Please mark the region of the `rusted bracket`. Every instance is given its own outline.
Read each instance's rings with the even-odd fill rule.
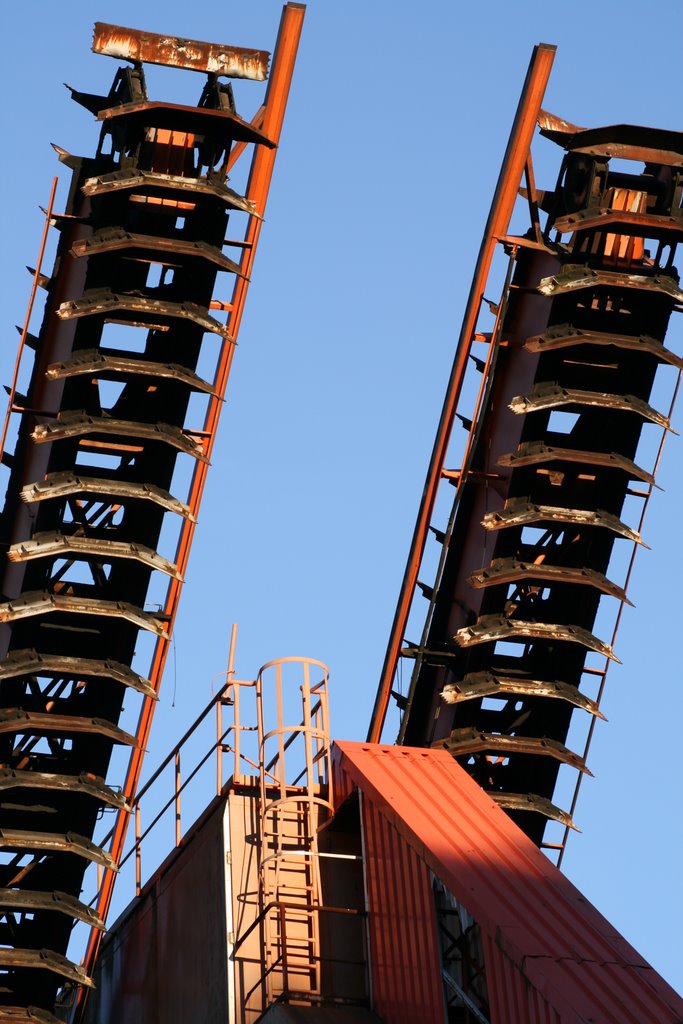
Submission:
[[[176,380],[199,392],[215,395],[214,387],[192,371],[176,363],[161,363],[149,360],[138,359],[127,354],[122,354],[100,349],[79,350],[69,361],[51,364],[45,374],[49,380],[66,379],[81,375],[95,374],[99,377],[138,376]]]
[[[604,208],[599,211],[591,210],[584,210],[558,217],[553,221],[552,228],[562,234],[581,231],[610,231],[614,233],[632,234],[661,239],[683,236],[683,215],[659,215]]]
[[[587,129],[568,122],[542,109],[538,121],[541,134],[555,142],[567,150],[600,157],[624,159],[647,163],[671,164],[675,165],[683,163],[683,133],[664,129],[623,124]]]
[[[250,49],[158,34],[106,23],[95,22],[92,49],[95,53],[135,62],[148,63],[214,74],[220,76],[265,81],[268,75],[269,53],[263,50]]]
[[[592,526],[605,528],[628,540],[647,548],[639,532],[629,527],[612,514],[601,510],[586,510],[533,504],[521,499],[511,499],[503,509],[487,512],[481,522],[485,529],[492,531],[514,527],[519,527],[541,522],[564,523],[580,526]]]
[[[87,494],[97,497],[104,497],[117,502],[132,500],[150,501],[169,511],[179,514],[190,522],[195,523],[196,519],[187,505],[157,486],[145,483],[133,483],[116,479],[108,479],[76,475],[68,471],[58,473],[48,474],[45,479],[25,486],[20,493],[21,500],[28,504],[39,501],[56,499],[77,494]]]
[[[93,677],[110,679],[153,700],[159,699],[148,681],[125,665],[116,661],[79,658],[53,654],[42,654],[32,649],[10,651],[4,660],[0,661],[0,680],[27,675],[50,675],[80,679]]]
[[[34,1006],[23,1007],[9,1006],[0,1006],[0,1024],[64,1024],[59,1019],[49,1012]]]
[[[548,446],[542,442],[522,442],[515,452],[501,455],[497,461],[497,465],[513,467],[543,464],[550,462],[568,462],[599,466],[622,471],[632,478],[654,485],[654,477],[647,471],[639,467],[631,460],[617,453],[596,452]]]
[[[181,238],[170,239],[158,236],[137,234],[117,227],[99,229],[91,236],[78,240],[72,245],[70,252],[74,257],[94,256],[129,249],[141,250],[147,253],[159,253],[205,260],[217,266],[222,270],[243,277],[239,264],[223,254],[219,248],[204,242]]]
[[[0,908],[23,911],[43,910],[60,912],[69,917],[76,918],[95,928],[105,929],[104,923],[94,910],[68,894],[58,891],[50,892],[8,888],[0,888]]]
[[[192,302],[177,303],[158,300],[135,294],[117,294],[106,288],[85,291],[82,299],[68,301],[61,304],[57,310],[57,315],[64,320],[96,315],[105,315],[121,310],[152,318],[165,317],[174,320],[181,319],[190,320],[205,331],[217,334],[231,343],[235,343],[226,327],[210,315],[206,309]],[[140,325],[154,328],[157,324],[146,322]]]
[[[60,954],[46,949],[41,950],[0,947],[0,965],[8,967],[30,968],[48,970],[53,972],[73,982],[93,988],[94,984],[90,977],[77,965]]]
[[[456,632],[453,638],[460,647],[465,648],[484,643],[503,641],[537,639],[552,641],[564,641],[578,643],[620,664],[621,662],[614,654],[610,646],[596,637],[586,629],[574,625],[545,623],[511,619],[495,615],[488,615],[480,618],[475,624],[464,627]]]
[[[102,562],[120,558],[135,560],[176,579],[182,579],[176,566],[171,562],[151,549],[139,544],[113,541],[77,535],[67,535],[56,532],[37,533],[31,540],[21,542],[9,548],[8,557],[11,562],[23,562],[42,557],[93,557]]]
[[[542,383],[535,386],[528,396],[515,396],[509,404],[509,408],[515,413],[519,415],[546,409],[554,409],[569,405],[589,406],[636,413],[645,419],[675,433],[668,418],[653,408],[646,402],[632,395],[622,395],[566,388],[550,383]]]
[[[88,838],[72,832],[62,834],[11,829],[0,829],[0,849],[39,851],[52,851],[72,853],[91,862],[99,864],[111,871],[117,873],[119,869],[108,852],[91,842]]]
[[[41,592],[29,592],[11,601],[0,603],[0,623],[10,622],[56,612],[121,618],[140,628],[163,637],[167,637],[166,625],[162,620],[128,602],[107,600]]]
[[[495,559],[489,566],[476,571],[470,575],[469,582],[473,588],[477,589],[504,584],[520,582],[524,580],[538,580],[542,585],[555,584],[574,584],[591,586],[632,606],[631,602],[622,588],[609,580],[600,572],[584,567],[559,566],[546,563],[525,562],[512,557]]]
[[[104,736],[116,743],[135,747],[137,743],[135,737],[121,729],[116,725],[104,719],[58,714],[53,712],[43,713],[10,708],[0,710],[0,735],[5,734],[25,733],[38,734],[53,732],[69,735],[74,734],[96,734]]]
[[[592,775],[583,758],[558,741],[544,737],[530,737],[524,736],[486,733],[473,728],[465,728],[452,731],[446,739],[438,741],[435,745],[446,749],[455,756],[490,751],[506,756],[512,754],[526,754],[534,756],[549,756],[578,770],[587,775]]]
[[[100,109],[96,118],[111,127],[123,121],[136,124],[144,130],[158,128],[202,136],[209,135],[231,141],[259,144],[276,149],[276,144],[251,123],[246,121],[230,110],[191,106],[165,102],[148,100],[140,102],[132,102]]]
[[[528,338],[524,344],[525,349],[532,352],[551,351],[581,345],[612,346],[625,350],[645,353],[653,356],[660,361],[683,370],[683,358],[665,348],[662,342],[646,335],[619,335],[579,329],[570,324],[562,324],[555,326],[542,334]]]
[[[220,200],[229,208],[239,210],[253,216],[259,217],[254,202],[243,197],[221,182],[197,178],[189,178],[141,169],[124,169],[86,179],[82,187],[83,193],[89,197],[96,196],[116,191],[148,189],[189,193],[195,196],[204,196]]]
[[[467,674],[463,680],[446,685],[441,694],[443,701],[448,704],[460,703],[472,699],[481,699],[488,696],[510,695],[547,698],[564,700],[598,718],[606,720],[596,702],[581,693],[577,687],[558,681],[549,681],[497,675],[487,672],[480,672]]]
[[[573,264],[565,264],[561,272],[541,279],[537,289],[539,293],[551,297],[598,286],[622,288],[631,288],[666,295],[677,303],[683,302],[683,292],[674,278],[664,274],[649,276],[602,270],[597,270],[585,265]]]
[[[525,188],[531,224],[534,232],[535,243],[543,248],[547,248],[543,238],[543,234],[540,226],[538,194],[536,188],[531,151],[529,149],[524,170]]]
[[[0,768],[0,791],[31,788],[66,793],[80,793],[94,798],[102,805],[108,805],[129,812],[131,809],[121,794],[114,791],[101,778],[84,774],[78,775],[62,775],[31,770],[27,771],[8,768]]]
[[[93,434],[102,434],[112,437],[131,437],[149,441],[165,443],[203,462],[209,462],[200,443],[179,428],[165,423],[144,423],[105,417],[94,417],[80,411],[64,413],[58,420],[51,420],[37,425],[31,433],[31,438],[37,443],[49,442]]]
[[[535,794],[525,794],[491,791],[487,794],[500,806],[508,810],[521,811],[531,811],[541,814],[549,819],[558,821],[563,825],[578,832],[580,831],[574,823],[570,815],[546,798]]]

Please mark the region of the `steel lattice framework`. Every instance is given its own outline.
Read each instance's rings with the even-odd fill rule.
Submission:
[[[395,693],[403,713],[399,743],[445,746],[536,842],[542,844],[548,818],[562,822],[565,838],[554,846],[562,856],[576,801],[565,810],[552,801],[561,764],[587,773],[586,755],[600,701],[628,583],[609,578],[615,544],[642,544],[640,529],[672,411],[652,408],[651,393],[658,368],[669,374],[674,399],[683,360],[663,344],[671,314],[683,307],[683,296],[674,262],[677,243],[683,239],[683,133],[624,125],[586,130],[556,118],[540,108],[555,49],[541,44],[532,58],[482,245],[430,466],[368,737],[379,740],[400,658],[413,666],[408,694]],[[555,189],[537,190],[530,147],[536,121],[542,134],[566,150]],[[508,256],[508,269],[500,300],[489,305],[495,319],[491,331],[478,328],[494,250],[501,244]],[[566,746],[570,723],[577,708],[593,717],[584,751],[574,752]],[[460,467],[448,468],[449,442],[456,414],[469,432]],[[659,428],[662,440],[650,465],[637,464],[644,424]],[[409,635],[408,618],[414,594],[421,591],[429,606],[420,638]],[[444,482],[456,487],[448,525],[434,521],[436,493]],[[596,617],[604,599],[618,602],[613,635],[595,636]],[[441,548],[435,579],[419,579],[429,530]],[[528,204],[529,228],[523,236],[507,234],[518,191]],[[467,368],[481,378],[474,407],[461,396]],[[627,497],[643,502],[635,524],[621,521]],[[598,680],[597,694],[585,693],[590,680]]]
[[[73,177],[65,213],[47,215],[60,232],[55,268],[49,279],[37,267],[34,285],[47,288],[44,318],[37,338],[23,331],[19,357],[28,345],[36,352],[28,394],[16,393],[16,372],[7,416],[20,416],[14,453],[4,453],[8,429],[3,432],[3,461],[12,468],[2,517],[0,711],[2,825],[0,831],[0,1020],[50,1020],[59,986],[88,986],[125,836],[129,808],[137,786],[255,255],[305,9],[293,2],[285,6],[265,99],[251,122],[238,116],[229,78],[267,79],[269,53],[159,36],[97,23],[93,50],[124,60],[106,97],[72,90],[72,97],[102,123],[95,157],[82,158],[57,150]],[[204,72],[205,83],[197,105],[166,103],[148,98],[143,62]],[[94,926],[83,967],[65,958],[75,920]],[[117,724],[126,693],[142,701],[137,735],[126,734]],[[157,638],[150,670],[144,677],[133,666],[140,631]],[[79,902],[85,870],[94,863],[103,870],[97,905]],[[132,748],[126,780],[107,780],[114,744]],[[244,196],[227,186],[228,174],[245,151],[249,169]],[[170,519],[178,524],[176,557],[162,557],[157,548]],[[98,817],[105,806],[116,810],[116,825],[105,841],[94,838]],[[147,609],[148,593],[160,576],[169,582],[159,611]],[[189,494],[174,494],[181,460],[191,460]],[[233,283],[230,301],[212,299],[218,275]],[[204,397],[204,422],[197,425],[193,395]],[[199,360],[216,368],[210,380],[198,375]],[[236,237],[226,237],[235,218]]]

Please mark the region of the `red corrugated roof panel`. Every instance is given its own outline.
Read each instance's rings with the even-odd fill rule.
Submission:
[[[682,1024],[683,1001],[444,750],[339,742],[334,750],[335,800],[340,801],[351,787],[361,790],[365,803],[366,857],[376,875],[381,873],[375,853],[367,847],[379,833],[381,816],[478,922],[483,934],[493,1024]],[[398,844],[393,840],[383,855],[383,870],[401,871]],[[381,878],[373,883],[368,863],[368,888],[384,884]],[[387,864],[387,850],[397,863]],[[401,883],[393,882],[394,893]]]

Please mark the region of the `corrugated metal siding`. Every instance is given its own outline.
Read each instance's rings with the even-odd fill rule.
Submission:
[[[489,935],[483,935],[483,943],[491,1017],[493,1022],[503,1022],[531,1024],[581,1024],[580,1017],[568,1007],[561,1014],[532,986],[519,968],[498,947],[494,939]]]
[[[364,855],[368,900],[370,953],[373,987],[373,1008],[386,1024],[415,1024],[415,1007],[419,1007],[424,1021],[443,1021],[444,1013],[435,914],[430,875],[425,863],[402,838],[393,826],[371,801],[363,801]]]
[[[335,748],[335,793],[347,792],[350,779],[379,816],[383,816],[424,863],[438,876],[483,928],[493,995],[492,1024],[571,1024],[592,1021],[602,1024],[679,1024],[683,1017],[683,1001],[534,845],[445,751],[341,742]],[[400,857],[398,845],[391,856]]]

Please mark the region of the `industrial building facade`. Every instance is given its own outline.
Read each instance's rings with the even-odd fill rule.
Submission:
[[[542,109],[555,48],[541,43],[533,53],[482,241],[366,742],[333,741],[328,716],[327,669],[312,659],[285,659],[265,665],[251,681],[234,677],[234,635],[227,683],[141,789],[142,766],[262,223],[304,16],[303,4],[287,3],[271,64],[267,52],[164,36],[97,22],[93,50],[121,61],[108,95],[70,90],[102,129],[94,157],[57,153],[73,177],[66,211],[45,216],[61,234],[53,273],[34,270],[34,288],[48,291],[40,335],[23,327],[1,447],[10,476],[1,523],[1,630],[0,1022],[169,1024],[280,1021],[493,1024],[682,1024],[683,1002],[542,852],[564,853],[610,662],[629,581],[611,578],[616,546],[638,547],[683,363],[664,343],[670,317],[683,306],[675,257],[683,231],[683,133],[625,125],[583,129]],[[190,778],[215,761],[215,794],[189,832],[180,827],[185,742],[209,721],[216,731]],[[157,64],[203,75],[198,101],[185,105],[149,98],[144,65]],[[143,842],[165,812],[175,817],[175,848],[146,882],[141,869]],[[555,187],[537,187],[531,148],[536,128],[562,150]],[[134,864],[136,897],[103,939],[116,874]],[[229,78],[269,83],[252,120],[240,117]],[[141,825],[141,802],[170,765],[174,788],[150,826]],[[554,794],[561,765],[578,772],[572,805],[559,807]],[[645,424],[662,431],[653,465],[636,462]],[[486,299],[494,253],[503,251],[508,265],[498,299]],[[398,703],[403,722],[395,745],[381,743],[389,701]],[[657,373],[671,376],[671,406],[654,409],[650,396]],[[416,594],[428,604],[420,639],[408,637],[407,622]],[[136,734],[119,727],[124,695],[141,702]],[[452,486],[454,498],[447,526],[434,520],[437,491]],[[456,417],[468,433],[460,466],[448,464]],[[591,721],[583,751],[566,746],[577,714]],[[132,751],[124,779],[108,778],[115,746]],[[436,578],[421,578],[429,535],[440,547]],[[176,525],[176,556],[165,559],[157,549],[169,522]],[[249,162],[244,195],[227,185],[236,161]],[[19,363],[34,351],[28,394],[17,393]],[[610,637],[594,632],[606,602],[616,608]],[[145,633],[153,638],[150,670],[140,668],[136,652]],[[74,959],[73,927],[89,929],[81,957]],[[412,666],[408,693],[396,690],[398,665]],[[512,235],[511,217],[521,204],[529,226]],[[103,807],[115,811],[115,826],[105,835],[99,821]],[[161,578],[166,581],[158,611],[148,610]],[[548,824],[564,829],[560,843],[548,841]],[[637,522],[627,520],[631,498],[641,503]],[[229,294],[213,295],[220,280],[229,280]]]

